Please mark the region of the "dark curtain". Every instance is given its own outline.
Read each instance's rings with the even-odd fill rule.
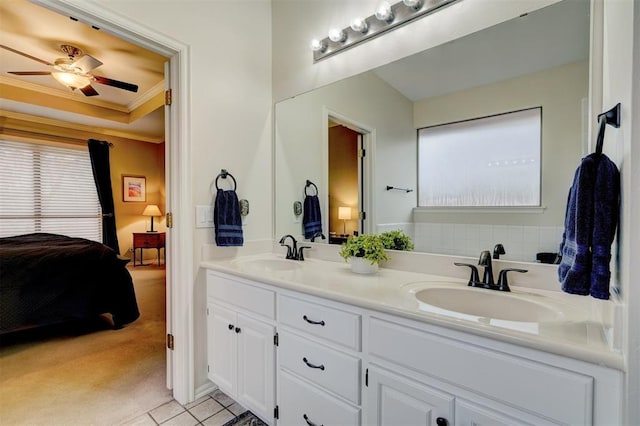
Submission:
[[[102,219],[103,231],[103,244],[113,249],[116,253],[120,253],[116,229],[115,212],[110,171],[109,146],[108,142],[91,139],[87,141],[91,160],[94,179],[103,215]]]

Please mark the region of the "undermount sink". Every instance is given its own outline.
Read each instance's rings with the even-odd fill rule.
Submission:
[[[301,266],[298,262],[294,260],[278,259],[248,259],[237,262],[239,266],[249,268],[256,271],[281,272],[284,271],[292,271],[300,268]]]
[[[562,314],[549,306],[509,293],[490,290],[467,288],[436,287],[419,290],[415,295],[419,302],[447,311],[473,316],[506,321],[527,322],[545,322],[559,320]]]

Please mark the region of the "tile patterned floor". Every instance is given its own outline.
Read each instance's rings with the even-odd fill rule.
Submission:
[[[173,400],[160,406],[126,424],[133,426],[195,426],[199,425],[206,426],[221,426],[243,413],[246,409],[218,389],[210,394],[206,395],[191,403],[184,406]]]

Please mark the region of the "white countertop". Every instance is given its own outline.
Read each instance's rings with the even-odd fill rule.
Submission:
[[[545,304],[563,312],[563,320],[538,323],[490,320],[470,316],[439,312],[418,301],[415,296],[416,291],[430,286],[462,288],[466,287],[466,280],[436,275],[381,268],[376,274],[362,275],[353,273],[347,263],[313,259],[297,262],[294,270],[278,270],[255,266],[262,260],[285,260],[283,255],[266,253],[226,259],[203,261],[201,267],[328,299],[431,324],[458,330],[501,341],[552,353],[621,370],[623,369],[623,359],[621,354],[610,349],[598,309],[594,309],[598,301],[560,292],[511,286],[512,295],[533,300],[544,300]],[[493,290],[477,289],[488,292]]]

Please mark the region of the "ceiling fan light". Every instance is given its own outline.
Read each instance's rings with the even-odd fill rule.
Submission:
[[[53,71],[51,74],[57,81],[66,86],[72,89],[80,89],[85,87],[89,85],[91,81],[89,77],[70,72]]]

